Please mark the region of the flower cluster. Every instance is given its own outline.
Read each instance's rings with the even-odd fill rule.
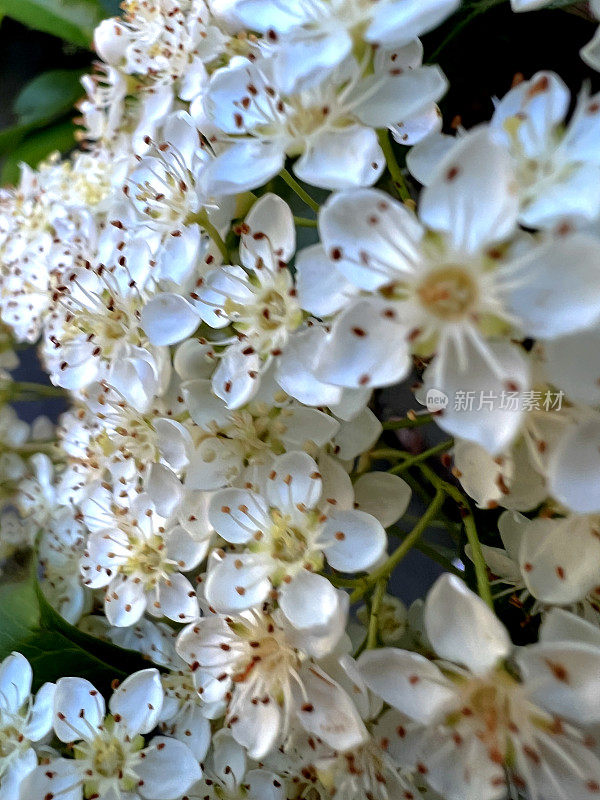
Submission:
[[[12,653],[0,664],[0,794],[4,800],[496,800],[595,800],[600,788],[600,430],[600,99],[586,84],[575,99],[558,74],[541,70],[497,99],[491,120],[448,134],[437,106],[448,86],[441,67],[424,63],[420,37],[445,22],[461,4],[450,0],[125,0],[121,17],[103,21],[94,34],[98,62],[79,105],[82,147],[66,158],[52,157],[0,194],[0,549],[2,571],[12,579],[24,550],[33,550],[41,597],[66,631],[141,655],[155,666],[128,675],[107,699],[86,677],[63,675],[45,683],[31,637],[24,655]],[[387,588],[395,568],[415,545],[445,568],[426,598],[407,609]],[[9,402],[58,395],[69,401],[58,421],[20,422]],[[35,345],[51,384],[45,387],[13,380],[14,346]],[[414,382],[415,409],[387,420],[375,391],[408,380]],[[429,423],[453,437],[426,446],[417,429]],[[421,538],[435,524],[451,531],[446,547]],[[582,53],[586,63],[600,67],[598,34]],[[521,625],[514,645],[505,624],[517,612]],[[515,12],[547,4],[512,1]]]

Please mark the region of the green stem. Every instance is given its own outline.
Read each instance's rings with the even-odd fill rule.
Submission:
[[[396,159],[387,129],[382,129],[377,131],[379,143],[383,151],[388,169],[399,196],[403,201],[410,200],[410,195],[402,171]]]
[[[194,216],[194,220],[203,228],[214,243],[218,248],[226,264],[229,262],[229,253],[226,245],[215,226],[210,221],[206,210],[202,210],[201,212]]]
[[[350,579],[341,577],[336,574],[326,574],[325,576],[335,587],[340,588],[353,588],[357,586],[362,579],[358,578]]]
[[[393,461],[399,460],[405,457],[405,455],[402,451],[392,448],[380,448],[369,452],[369,458],[373,460],[384,459],[384,460]]]
[[[318,224],[316,220],[311,219],[297,216],[294,216],[294,222],[297,226],[304,227],[309,227],[316,228]]]
[[[366,649],[373,649],[377,647],[378,639],[378,629],[379,617],[382,603],[387,587],[387,580],[383,577],[376,584],[371,603],[371,607],[366,645]]]
[[[436,455],[444,452],[451,448],[454,443],[454,439],[449,439],[417,455],[407,458],[400,464],[390,469],[389,472],[393,474],[399,474],[412,467],[419,464]]]
[[[391,420],[384,422],[382,426],[384,430],[395,430],[407,428],[415,428],[423,426],[432,422],[433,418],[431,414],[424,415],[416,416],[414,419],[409,417],[398,420]]]
[[[319,205],[301,186],[285,168],[280,172],[280,176],[285,182],[298,196],[307,205],[317,214],[319,210]]]
[[[475,570],[479,595],[493,611],[494,605],[487,573],[487,567],[477,532],[475,521],[468,500],[457,487],[443,480],[425,464],[420,464],[419,468],[428,481],[435,487],[437,491],[442,491],[456,503],[460,511],[465,532],[472,551],[471,556]]]
[[[434,519],[441,508],[445,497],[444,490],[439,487],[431,503],[419,521],[399,546],[386,560],[383,564],[366,577],[358,580],[358,586],[351,595],[349,602],[353,603],[361,599],[379,580],[388,580],[394,570],[422,536],[429,524],[430,520]]]
[[[8,381],[0,385],[0,396],[9,401],[18,401],[43,399],[60,397],[62,398],[67,397],[68,393],[62,388],[51,385],[41,384],[30,382]]]

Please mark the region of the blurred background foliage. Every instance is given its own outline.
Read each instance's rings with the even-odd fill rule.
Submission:
[[[18,179],[20,162],[34,166],[53,151],[68,152],[75,145],[74,104],[82,97],[81,76],[90,69],[93,58],[92,45],[94,28],[103,18],[119,13],[119,0],[0,0],[0,92],[5,101],[0,110],[0,157],[2,161],[0,184],[15,183]]]

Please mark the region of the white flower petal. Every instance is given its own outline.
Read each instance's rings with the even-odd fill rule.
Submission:
[[[568,236],[554,239],[534,248],[521,259],[510,266],[510,277],[518,286],[504,292],[508,309],[518,318],[524,332],[528,336],[551,339],[585,329],[600,320],[600,241],[593,237],[582,233],[575,233]]]
[[[440,389],[449,399],[447,407],[436,415],[436,420],[441,428],[451,434],[476,442],[494,455],[502,451],[511,443],[521,426],[522,410],[513,410],[508,406],[501,408],[502,391],[526,391],[529,387],[529,365],[522,350],[515,345],[503,340],[485,342],[478,339],[479,334],[473,332],[473,337],[460,342],[460,346],[453,340],[447,344],[443,357],[437,355],[424,374],[425,389]],[[486,397],[492,397],[492,406],[478,407],[479,400]],[[475,402],[468,402],[470,396]]]
[[[245,782],[248,786],[248,800],[285,800],[285,791],[283,781],[275,774],[269,771],[262,769],[255,769],[249,771],[246,776]]]
[[[378,519],[384,528],[388,528],[404,515],[409,505],[412,493],[408,484],[398,476],[383,472],[370,472],[360,476],[354,485],[355,498],[357,506],[360,510],[369,514]]]
[[[447,233],[457,250],[474,254],[490,243],[504,239],[512,233],[516,226],[518,209],[518,198],[511,159],[507,151],[494,140],[486,128],[480,128],[458,139],[454,147],[440,163],[436,174],[422,193],[419,208],[420,218],[434,230]]]
[[[324,549],[328,562],[334,569],[345,572],[356,572],[368,570],[374,566],[385,553],[387,538],[384,528],[376,518],[363,511],[351,509],[339,511],[335,510],[331,513],[323,528],[320,539],[324,544]]]
[[[293,168],[297,177],[309,184],[326,189],[339,190],[372,185],[378,180],[385,168],[385,159],[374,130],[362,126],[355,125],[341,130],[325,130],[312,136],[305,152],[296,162]]]
[[[339,402],[342,395],[340,388],[322,381],[315,377],[313,368],[316,354],[326,338],[325,331],[319,326],[315,326],[298,331],[291,337],[277,366],[275,378],[280,387],[289,395],[307,406],[330,406]]]
[[[103,722],[105,714],[105,705],[103,697],[90,682],[82,678],[72,677],[63,677],[57,682],[54,698],[53,724],[56,735],[61,741],[66,743],[81,739],[87,740],[94,736],[96,731]]]
[[[111,625],[119,627],[127,627],[138,621],[146,610],[147,600],[142,584],[123,576],[118,576],[110,585],[105,596],[104,607],[106,616]]]
[[[211,430],[213,426],[224,427],[229,420],[229,413],[223,401],[213,393],[211,381],[207,379],[189,380],[181,385],[186,405],[192,419],[205,430]]]
[[[373,20],[367,29],[365,37],[368,41],[382,45],[395,46],[400,46],[436,27],[459,6],[459,0],[404,0],[400,2],[385,3],[374,9]]]
[[[170,720],[166,726],[169,734],[183,742],[191,751],[197,760],[202,761],[205,757],[211,744],[211,729],[209,720],[203,714],[203,709],[196,705],[186,707],[174,720]]]
[[[324,31],[316,36],[298,34],[286,37],[285,46],[278,50],[275,65],[277,84],[283,93],[288,94],[308,89],[322,82],[325,76],[346,58],[352,50],[352,39],[345,30],[338,28],[330,32]]]
[[[382,431],[381,422],[369,408],[365,408],[348,423],[343,425],[335,437],[334,441],[337,457],[343,461],[355,458],[370,449],[378,440]]]
[[[31,741],[36,742],[42,739],[48,734],[52,727],[54,700],[56,688],[55,684],[49,683],[44,683],[38,691],[36,695],[31,714],[26,729],[26,737]]]
[[[242,469],[243,463],[243,454],[242,449],[237,442],[219,437],[210,437],[200,442],[191,456],[190,463],[186,471],[185,485],[187,489],[208,491],[218,489],[235,481]]]
[[[109,702],[109,707],[111,714],[120,716],[119,725],[125,728],[131,736],[149,733],[157,724],[159,720],[163,702],[163,690],[159,672],[155,669],[148,669],[134,673],[124,680],[114,692]]]
[[[144,782],[138,789],[140,795],[147,800],[175,800],[187,791],[201,776],[201,771],[198,763],[191,751],[178,740],[159,736],[152,739],[149,745],[145,750],[145,758],[138,763],[135,768],[136,775]]]
[[[534,685],[539,684],[540,688],[531,692],[531,698],[548,710],[572,721],[587,725],[600,723],[600,694],[597,689],[597,677],[600,672],[600,647],[584,643],[554,643],[542,642],[520,649],[516,654],[516,659],[526,684],[529,680]]]
[[[591,521],[583,517],[569,517],[565,519],[537,519],[530,521],[523,533],[519,556],[520,567],[528,589],[534,597],[548,603],[567,604],[581,600],[597,584],[600,565],[600,541]]]
[[[158,601],[160,605],[159,610],[154,606],[150,606],[149,610],[156,615],[164,616],[179,623],[185,623],[195,620],[199,615],[199,606],[195,590],[188,579],[180,573],[174,573],[161,582],[158,589]]]
[[[594,418],[568,428],[565,434],[559,441],[550,459],[548,473],[550,487],[552,494],[574,512],[585,514],[600,511],[600,483],[597,478],[600,467],[600,420]]]
[[[272,587],[268,577],[270,573],[270,565],[259,556],[254,554],[240,553],[242,554],[229,554],[220,558],[214,557],[210,561],[208,573],[204,585],[204,593],[209,604],[222,613],[232,613],[250,608],[264,601]]]
[[[182,341],[191,335],[196,329],[200,321],[198,313],[190,303],[178,294],[163,293],[151,298],[142,309],[140,323],[152,344],[157,345],[170,345]]]
[[[297,255],[295,263],[298,300],[302,308],[319,317],[324,318],[341,310],[357,292],[356,288],[349,282],[335,269],[322,244],[317,244],[301,250]]]
[[[355,113],[364,124],[374,128],[383,128],[416,114],[441,99],[448,87],[448,82],[440,68],[436,66],[426,66],[407,70],[398,74],[393,67],[385,78],[380,74],[365,78],[361,83],[360,90],[366,96],[362,100],[360,95],[356,98]]]
[[[570,399],[593,406],[600,406],[600,327],[593,328],[558,338],[543,343],[543,355],[546,372],[551,383],[565,392]]]
[[[296,683],[292,686],[298,707],[297,712],[300,723],[308,732],[317,736],[333,748],[342,752],[359,746],[368,740],[368,734],[356,707],[344,690],[315,664],[305,667],[301,674],[304,693]]]
[[[410,360],[406,326],[398,320],[395,308],[381,300],[364,299],[356,301],[337,317],[330,333],[322,344],[318,353],[315,374],[322,381],[353,388],[386,386],[397,383],[407,375],[410,367]]]
[[[421,260],[420,247],[424,232],[416,216],[404,206],[380,190],[364,189],[351,192],[342,192],[331,195],[319,214],[319,228],[324,248],[337,270],[350,282],[360,288],[371,291],[402,277],[402,273],[412,272]]]
[[[278,457],[273,463],[273,469],[269,476],[267,483],[267,497],[270,504],[276,508],[294,513],[298,505],[303,505],[307,510],[315,507],[322,493],[322,481],[318,466],[312,458],[303,452],[290,452]]]
[[[183,488],[179,480],[172,470],[161,464],[151,464],[149,475],[145,487],[148,492],[152,497],[156,509],[159,514],[166,518],[173,512],[180,502],[183,495]]]
[[[265,533],[270,525],[270,521],[267,504],[260,495],[248,490],[243,489],[229,488],[218,492],[211,498],[208,514],[210,523],[218,534],[227,541],[233,544],[245,544],[251,541],[257,532]]]
[[[229,346],[226,351],[213,375],[212,384],[214,393],[224,401],[229,409],[236,409],[248,403],[259,389],[260,383],[259,377],[260,359],[257,353],[247,355],[242,352],[248,346],[241,342]]]
[[[254,268],[254,258],[246,262],[247,253],[255,254],[257,243],[264,241],[263,237],[267,238],[272,249],[279,259],[287,263],[294,254],[296,247],[296,232],[292,213],[290,208],[284,200],[272,193],[266,193],[252,207],[245,220],[245,224],[249,229],[248,233],[243,233],[241,237],[240,252],[243,264],[250,268]]]
[[[333,439],[339,429],[340,424],[334,417],[312,408],[307,408],[303,406],[295,405],[285,411],[278,420],[286,427],[279,435],[287,450],[302,449],[308,449],[307,445],[312,444],[322,447]]]
[[[382,648],[363,652],[358,660],[358,668],[368,688],[383,700],[409,717],[425,724],[434,719],[441,708],[454,698],[454,689],[436,665],[419,654],[394,648]]]
[[[29,696],[31,689],[33,674],[30,664],[22,654],[14,652],[3,660],[0,666],[0,709],[5,710],[10,713],[18,712]]]
[[[241,744],[247,749],[249,757],[255,760],[261,760],[277,746],[281,727],[281,713],[277,702],[271,697],[267,695],[267,702],[261,702],[265,696],[254,698],[257,702],[251,702],[252,698],[249,696],[247,702],[242,706],[235,722],[231,722],[231,731],[235,740]]]
[[[2,792],[3,800],[19,800],[21,796],[21,786],[25,778],[37,767],[38,761],[36,753],[32,748],[28,748],[16,756],[8,760],[8,764],[0,781],[0,788]]]
[[[279,590],[279,605],[284,614],[294,628],[301,630],[328,625],[336,614],[339,606],[338,595],[335,589],[326,577],[301,570],[290,582],[281,586]]]
[[[197,567],[206,554],[208,547],[208,538],[206,535],[199,539],[196,538],[181,525],[177,525],[168,532],[165,536],[165,543],[167,550],[168,556],[177,562],[178,567],[182,572],[187,572]]]
[[[512,648],[509,636],[504,626],[482,599],[469,590],[461,580],[451,574],[444,574],[436,582],[428,594],[426,602],[424,619],[428,637],[439,656],[467,667],[476,674],[484,673],[491,669],[500,661],[508,656]]]
[[[437,132],[433,132],[409,149],[406,158],[407,168],[416,180],[423,185],[428,185],[435,176],[440,164],[453,147],[456,141],[455,137]]]
[[[47,765],[41,765],[28,774],[21,784],[21,798],[38,798],[57,797],[61,800],[81,800],[83,777],[77,761],[73,759],[56,758],[52,760],[52,769],[50,770]]]
[[[563,643],[567,642],[584,643],[600,647],[600,629],[594,624],[560,608],[552,608],[545,615],[539,633],[539,641],[546,643]]]
[[[285,161],[285,155],[278,143],[264,143],[258,140],[242,140],[230,146],[226,150],[210,163],[205,172],[205,178],[208,184],[209,193],[216,195],[235,194],[253,189],[263,185],[283,169]]]

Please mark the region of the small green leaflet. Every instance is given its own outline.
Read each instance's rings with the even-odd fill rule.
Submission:
[[[30,661],[34,675],[34,691],[47,681],[54,682],[64,676],[80,676],[90,680],[103,694],[110,694],[113,679],[121,681],[133,672],[153,666],[138,653],[121,648],[84,633],[64,620],[47,602],[39,586],[36,574],[36,559],[34,558],[20,579],[13,579],[11,570],[11,580],[0,584],[0,662],[13,651],[20,652]]]
[[[0,0],[0,13],[12,18],[30,27],[53,35],[84,48],[91,48],[94,28],[109,14],[113,4],[94,0]]]

